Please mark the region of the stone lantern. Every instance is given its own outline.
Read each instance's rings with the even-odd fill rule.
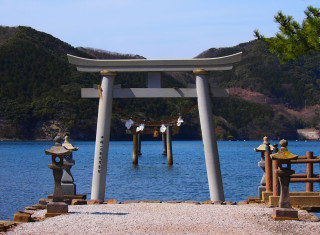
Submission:
[[[274,149],[272,145],[269,145],[268,139],[269,138],[265,136],[263,139],[263,144],[262,144],[257,148],[254,149],[255,152],[260,152],[261,154],[261,159],[259,163],[258,161],[258,166],[262,168],[263,172],[264,172],[260,182],[260,186],[258,188],[258,192],[259,198],[262,198],[262,192],[266,191],[266,183],[265,166],[265,151],[267,146],[271,147],[270,148],[270,151],[273,151]]]
[[[72,156],[73,151],[77,151],[79,149],[78,147],[74,147],[69,141],[69,137],[67,136],[65,136],[65,140],[63,144],[62,145],[65,149],[69,150],[72,152],[68,155],[65,155],[63,161],[63,163],[66,167],[64,173],[62,177],[62,190],[64,195],[76,195],[76,186],[74,183],[74,179],[71,173],[71,169],[74,164],[75,166],[75,162],[73,159],[73,154]]]
[[[71,150],[67,150],[65,147],[63,147],[61,143],[62,139],[60,136],[56,136],[54,140],[56,142],[55,145],[48,150],[44,150],[47,155],[51,155],[52,159],[52,163],[48,164],[48,168],[52,169],[53,170],[54,182],[54,186],[53,201],[47,204],[47,212],[45,216],[48,217],[53,217],[59,215],[68,213],[68,206],[63,200],[63,193],[61,185],[61,181],[62,175],[63,170],[67,168],[67,167],[64,163],[64,156],[69,155],[73,152]]]
[[[272,160],[278,160],[279,164],[279,168],[274,170],[278,176],[280,181],[280,193],[279,206],[278,208],[274,208],[272,218],[275,220],[298,220],[298,211],[292,208],[291,206],[289,192],[290,175],[294,174],[296,172],[291,169],[291,160],[296,160],[298,157],[298,155],[295,155],[288,151],[287,147],[288,143],[286,140],[281,140],[280,143],[281,148],[279,152],[271,155],[270,156]]]

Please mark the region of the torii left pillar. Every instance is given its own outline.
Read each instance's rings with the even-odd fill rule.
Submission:
[[[102,78],[101,85],[99,91],[99,103],[98,114],[97,127],[95,149],[95,153],[94,162],[92,183],[91,198],[93,200],[100,200],[104,201],[106,184],[107,165],[108,157],[108,153],[110,136],[111,120],[112,108],[113,90],[113,86],[114,80],[116,73],[105,70],[101,72]]]

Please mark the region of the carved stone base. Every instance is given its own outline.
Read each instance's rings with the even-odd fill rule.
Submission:
[[[69,213],[47,213],[45,214],[45,218],[49,218],[61,215],[64,215],[65,214],[65,215]]]
[[[266,186],[259,186],[258,189],[258,194],[259,198],[262,198],[262,192],[265,192],[266,190]]]
[[[67,214],[68,212],[68,205],[66,203],[62,202],[52,202],[47,204],[47,212],[45,216],[46,217],[52,217],[63,214]]]
[[[67,184],[68,183],[63,183],[61,184],[62,190],[64,195],[76,195],[76,185],[71,183]]]
[[[273,211],[272,218],[275,220],[298,220],[298,211],[292,208],[274,208]]]

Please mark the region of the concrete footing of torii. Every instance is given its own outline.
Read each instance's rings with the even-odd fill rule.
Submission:
[[[105,194],[106,179],[110,133],[112,106],[112,101],[114,97],[120,98],[179,97],[197,97],[198,106],[204,150],[205,160],[207,172],[210,196],[210,200],[215,201],[219,200],[224,201],[224,194],[218,150],[212,115],[211,100],[211,96],[219,96],[225,97],[225,93],[223,89],[215,88],[210,88],[208,81],[210,71],[228,70],[232,69],[233,64],[240,61],[242,52],[236,54],[217,58],[192,59],[188,60],[142,60],[138,59],[130,60],[99,60],[87,59],[68,55],[69,62],[76,65],[79,71],[90,72],[100,72],[102,77],[101,84],[98,89],[88,88],[82,92],[82,97],[89,98],[99,98],[99,103],[94,162],[92,184],[91,199],[96,200],[104,200]],[[173,88],[161,88],[161,72],[187,72],[192,71],[195,77],[196,88],[183,88],[179,89]],[[148,88],[130,88],[124,89],[114,88],[114,80],[118,72],[148,72]]]

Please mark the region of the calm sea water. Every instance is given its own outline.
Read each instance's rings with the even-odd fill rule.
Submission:
[[[106,191],[106,199],[131,200],[193,200],[202,201],[210,199],[209,195],[202,141],[173,141],[173,156],[174,164],[171,168],[167,166],[166,157],[162,156],[162,141],[143,141],[142,146],[142,155],[139,159],[139,164],[136,168],[132,164],[132,142],[110,142]],[[12,219],[15,212],[23,210],[25,206],[31,206],[37,203],[40,198],[45,198],[53,192],[53,179],[52,172],[47,166],[52,159],[44,154],[44,150],[49,148],[55,143],[51,142],[18,142],[2,141],[0,145],[0,159],[1,163],[0,180],[0,220]],[[225,196],[226,200],[238,202],[244,200],[249,196],[257,196],[257,191],[262,175],[262,170],[257,165],[260,160],[260,154],[253,151],[263,141],[220,141],[218,143]],[[77,186],[77,193],[85,194],[90,198],[94,151],[94,142],[71,142],[80,149],[74,153],[74,159],[76,163],[71,170]],[[289,151],[302,156],[308,151],[313,151],[315,156],[320,155],[320,142],[300,142],[290,141],[289,146]],[[305,191],[305,183],[291,184],[291,190]],[[305,171],[305,165],[295,165],[294,169],[299,173]],[[318,163],[314,168],[314,173],[319,174]],[[319,185],[315,183],[315,191],[319,191]]]

